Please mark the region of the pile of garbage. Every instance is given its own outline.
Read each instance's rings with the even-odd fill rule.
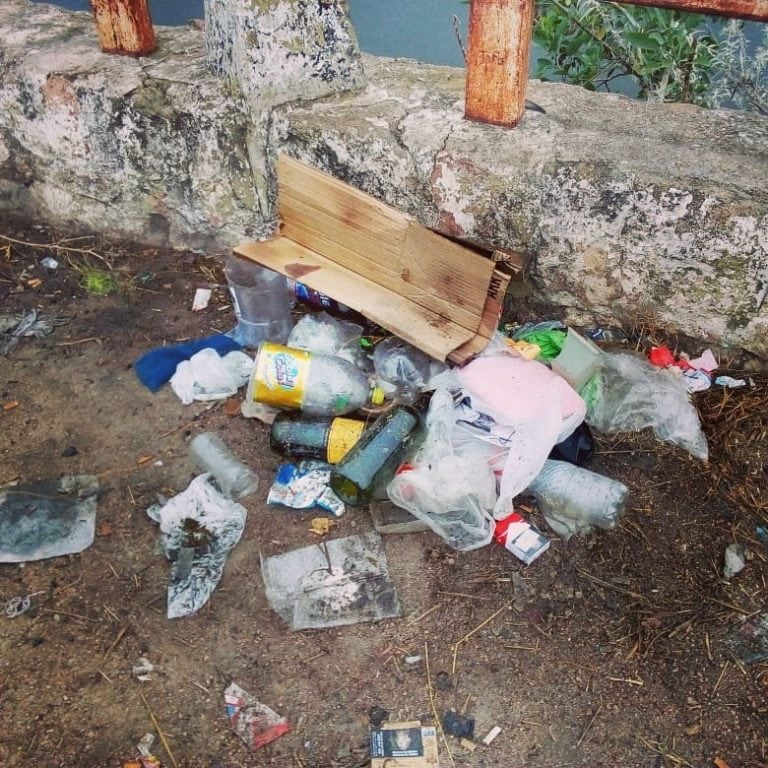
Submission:
[[[551,530],[561,538],[616,526],[627,502],[627,486],[583,467],[592,455],[592,429],[605,434],[651,428],[659,439],[678,445],[705,462],[708,445],[688,393],[702,387],[717,364],[710,352],[695,360],[678,360],[654,347],[649,359],[627,351],[604,351],[595,342],[603,331],[583,335],[557,321],[523,325],[506,334],[496,333],[485,351],[461,367],[450,367],[384,330],[372,334],[365,319],[329,298],[245,259],[232,256],[224,268],[238,321],[231,332],[148,352],[134,364],[139,380],[155,391],[168,382],[183,403],[227,399],[245,389],[241,415],[269,423],[271,448],[284,457],[267,495],[267,504],[318,511],[333,519],[350,507],[393,505],[418,528],[430,528],[455,550],[472,550],[497,542],[528,565],[549,548],[549,538],[514,507],[518,497],[531,497]],[[168,617],[194,614],[209,597],[221,575],[226,554],[239,540],[247,513],[239,500],[258,489],[258,479],[215,435],[204,433],[192,440],[191,455],[204,472],[180,495],[148,510],[161,527],[167,556],[172,562]],[[319,568],[310,547],[263,561],[266,590],[275,609],[294,628],[326,626],[398,615],[397,595],[389,582],[383,547],[360,535],[333,542],[336,553],[325,547]],[[365,561],[369,565],[353,573],[348,564]],[[299,301],[308,310],[295,322]]]

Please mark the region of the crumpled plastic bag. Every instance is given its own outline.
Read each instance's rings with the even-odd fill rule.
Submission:
[[[208,600],[221,579],[227,554],[239,541],[243,531],[247,512],[243,506],[223,496],[211,481],[213,476],[206,472],[194,478],[186,489],[163,504],[155,504],[147,510],[148,516],[160,524],[164,551],[173,564],[168,590],[167,618],[176,618],[196,613]]]
[[[387,398],[410,404],[414,403],[422,392],[429,388],[429,383],[433,376],[440,374],[446,370],[445,364],[433,360],[423,352],[394,335],[380,341],[376,346],[373,353],[373,362],[377,384],[384,392]]]
[[[585,389],[588,407],[586,420],[590,426],[601,432],[608,433],[638,431],[650,426],[660,440],[676,444],[703,461],[708,460],[708,447],[696,409],[690,401],[685,384],[679,374],[667,369],[657,368],[642,357],[626,353],[605,353],[602,358],[602,364],[594,378]]]
[[[225,399],[235,394],[239,388],[248,383],[254,362],[246,353],[239,351],[232,351],[221,357],[215,349],[206,348],[194,354],[190,359],[180,362],[170,380],[171,386],[184,405],[191,404],[194,400],[205,401]]]
[[[325,312],[320,312],[313,314],[306,314],[295,325],[288,338],[287,346],[306,350],[316,354],[335,355],[345,348],[357,346],[363,330],[361,326],[352,322],[338,319]]]
[[[454,431],[452,439],[459,453],[476,453],[484,452],[494,471],[500,472],[499,497],[494,507],[494,519],[503,519],[513,511],[513,498],[525,490],[542,469],[553,447],[570,436],[584,419],[587,407],[577,392],[563,379],[542,363],[515,356],[480,356],[456,372],[467,399],[463,398],[467,410],[457,423],[458,431]]]

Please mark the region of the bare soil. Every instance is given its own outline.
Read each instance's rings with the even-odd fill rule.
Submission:
[[[158,741],[156,751],[164,766],[351,768],[368,765],[367,739],[370,708],[384,707],[393,719],[434,720],[427,681],[432,682],[437,713],[453,708],[475,716],[478,742],[494,725],[503,729],[493,744],[469,751],[450,735],[440,746],[441,765],[552,768],[571,766],[768,766],[768,663],[747,665],[729,650],[725,638],[741,623],[766,608],[767,547],[755,530],[767,522],[768,377],[753,371],[749,390],[711,391],[698,397],[711,443],[712,460],[708,466],[644,433],[599,440],[591,468],[628,484],[631,500],[619,528],[552,544],[551,550],[527,568],[497,545],[465,554],[452,551],[431,533],[387,536],[384,545],[403,608],[402,619],[326,630],[290,632],[265,600],[258,558],[318,541],[308,528],[312,514],[266,506],[265,497],[280,458],[269,451],[267,426],[204,404],[182,406],[168,386],[154,395],[138,382],[131,365],[147,349],[229,328],[233,317],[217,259],[92,240],[63,241],[41,228],[4,221],[0,234],[27,242],[50,242],[76,250],[38,248],[0,240],[0,305],[3,313],[32,309],[71,320],[43,339],[25,338],[0,365],[0,484],[82,473],[98,474],[101,484],[95,542],[81,554],[20,565],[0,565],[0,602],[39,591],[27,613],[14,619],[0,615],[0,765],[36,768],[121,768],[145,733],[162,731],[173,758]],[[158,548],[158,529],[145,512],[160,494],[183,490],[196,472],[187,454],[189,439],[204,429],[217,432],[260,475],[260,491],[243,502],[249,512],[244,536],[229,557],[222,582],[204,609],[192,619],[168,620],[164,613],[169,564]],[[224,713],[223,690],[231,680],[291,720],[293,731],[255,753],[231,731]],[[94,253],[104,256],[120,283],[120,291],[102,298],[86,291],[83,273],[103,265]],[[723,552],[734,541],[746,547],[746,569],[728,582],[722,578]],[[330,536],[346,536],[373,528],[367,508],[343,515]],[[213,301],[201,314],[190,311],[195,287],[214,285]],[[156,666],[148,683],[133,679],[130,669],[142,655]],[[54,272],[39,263],[48,254],[62,262]]]

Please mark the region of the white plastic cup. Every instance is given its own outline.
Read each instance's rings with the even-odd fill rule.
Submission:
[[[256,492],[258,488],[258,477],[251,469],[237,459],[218,436],[209,432],[203,432],[195,437],[190,443],[190,455],[197,465],[205,471],[211,473],[217,482],[224,496],[231,499],[238,499]]]

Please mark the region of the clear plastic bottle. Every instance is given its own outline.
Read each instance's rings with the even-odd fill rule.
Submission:
[[[351,363],[336,356],[320,355],[271,343],[264,343],[260,345],[247,390],[246,401],[263,403],[283,408],[298,409],[309,415],[322,416],[336,416],[350,413],[368,404],[377,405],[383,403],[383,393],[378,387],[372,387],[365,373]]]
[[[566,536],[585,531],[594,526],[608,530],[615,527],[625,505],[628,489],[623,483],[566,462],[547,460],[542,470],[528,487],[527,492],[535,497],[538,506],[550,525],[560,534]]]
[[[218,436],[209,432],[203,432],[195,437],[190,443],[190,455],[197,465],[202,469],[212,474],[216,480],[223,494],[228,498],[235,499],[241,498],[255,492],[258,487],[258,477],[251,469],[237,459]]]

